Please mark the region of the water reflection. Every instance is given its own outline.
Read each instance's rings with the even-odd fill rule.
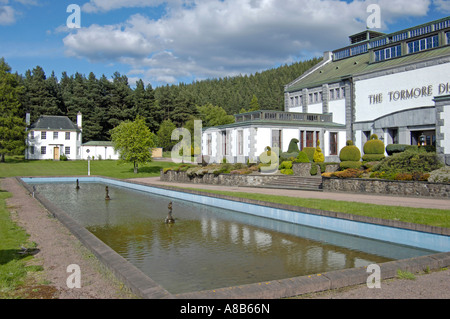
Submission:
[[[252,283],[323,272],[339,269],[362,266],[396,259],[413,257],[430,253],[423,250],[375,241],[272,220],[169,198],[109,185],[110,200],[105,201],[105,184],[87,183],[82,185],[80,190],[76,191],[73,184],[36,184],[38,191],[60,207],[104,242],[172,293],[178,293]],[[168,202],[173,202],[173,214],[176,219],[176,224],[166,224]]]

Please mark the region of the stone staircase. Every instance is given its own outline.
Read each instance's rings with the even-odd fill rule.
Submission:
[[[307,190],[322,191],[322,177],[303,177],[288,175],[280,175],[276,177],[278,178],[273,178],[259,187],[273,188],[288,189]]]

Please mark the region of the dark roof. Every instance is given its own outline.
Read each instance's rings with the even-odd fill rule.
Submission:
[[[78,131],[80,130],[68,117],[64,116],[44,116],[39,116],[39,119],[35,123],[30,126],[30,130],[51,130],[72,131]]]

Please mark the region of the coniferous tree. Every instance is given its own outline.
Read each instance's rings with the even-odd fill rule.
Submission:
[[[25,147],[25,123],[23,115],[21,112],[20,95],[24,88],[20,86],[18,76],[10,73],[11,69],[2,57],[0,60],[0,161],[5,162],[5,156],[9,154],[16,155],[23,154]]]

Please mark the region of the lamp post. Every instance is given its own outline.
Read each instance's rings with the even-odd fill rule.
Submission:
[[[88,155],[87,160],[88,158],[88,176],[90,176],[90,159],[92,158]],[[91,153],[90,152],[90,150],[88,149],[86,150],[87,154]]]

